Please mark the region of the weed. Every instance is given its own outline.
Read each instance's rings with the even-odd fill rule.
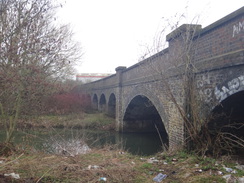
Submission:
[[[199,183],[211,183],[216,182],[221,183],[225,183],[226,181],[224,178],[216,176],[211,176],[213,177],[200,177],[194,182]]]
[[[243,177],[244,175],[244,171],[242,170],[237,169],[236,172],[238,173],[234,174],[238,177]]]
[[[94,153],[90,155],[90,157],[94,157],[98,158],[102,157],[102,155],[98,153]]]
[[[176,180],[172,180],[174,181],[170,181],[170,183],[181,183],[183,181]]]
[[[146,181],[145,177],[138,175],[134,181],[136,183],[147,183],[147,179]]]
[[[224,164],[226,167],[233,168],[237,165],[236,164],[232,162],[227,161],[225,162],[224,163]]]
[[[144,165],[143,163],[141,167],[144,169],[151,169],[152,168],[152,164],[150,163],[144,163]]]
[[[198,157],[196,156],[192,156],[189,162],[192,164],[198,164],[200,161]]]
[[[73,180],[74,181],[71,180],[62,178],[62,179],[56,177],[48,176],[47,177],[43,177],[43,178],[39,180],[40,182],[45,183],[53,182],[58,183],[64,183],[62,182],[70,183],[75,181]]]
[[[211,170],[217,170],[217,168],[210,164],[203,166],[202,167],[203,172],[204,171]]]
[[[184,151],[180,151],[177,155],[178,158],[184,159],[188,158],[189,155],[190,154]]]
[[[200,163],[199,164],[207,169],[211,169],[215,166],[216,160],[211,158],[202,158],[204,159],[200,159]]]

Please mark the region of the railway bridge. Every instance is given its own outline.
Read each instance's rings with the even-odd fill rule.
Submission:
[[[166,36],[168,44],[167,48],[134,65],[127,68],[122,66],[116,67],[116,73],[100,80],[83,85],[81,93],[90,96],[93,108],[112,116],[116,119],[117,130],[123,132],[146,132],[159,131],[165,144],[169,145],[169,147],[175,147],[183,144],[185,139],[185,131],[184,118],[191,118],[194,110],[201,117],[203,121],[208,119],[213,114],[225,113],[229,121],[237,121],[243,123],[244,115],[244,6],[236,11],[228,15],[204,28],[200,25],[190,24],[184,24]],[[224,121],[211,122],[219,126],[224,125]],[[243,128],[236,133],[244,134]]]

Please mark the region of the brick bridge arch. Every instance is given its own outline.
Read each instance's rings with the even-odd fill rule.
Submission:
[[[116,110],[116,106],[117,100],[116,92],[112,90],[107,90],[105,91],[98,91],[90,93],[91,97],[91,104],[94,109],[98,110],[107,114],[112,117],[115,117]]]
[[[124,105],[122,112],[121,110],[122,115],[122,119],[124,119],[126,111],[131,102],[135,97],[140,96],[146,97],[151,103],[155,108],[159,114],[163,124],[165,127],[167,133],[169,130],[168,119],[166,114],[164,108],[163,104],[160,99],[157,95],[152,95],[154,94],[147,89],[143,88],[140,88],[138,91],[138,88],[134,88],[128,93],[126,93],[126,97],[122,97],[124,98],[123,107]]]

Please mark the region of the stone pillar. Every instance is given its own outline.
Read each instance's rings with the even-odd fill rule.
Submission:
[[[120,66],[115,69],[116,71],[117,84],[116,95],[116,130],[119,131],[123,131],[123,124],[122,107],[122,97],[123,83],[122,79],[123,71],[127,68],[123,66]]]
[[[115,69],[116,73],[117,81],[118,86],[121,87],[122,81],[122,73],[124,69],[125,71],[126,67],[124,66],[120,66]]]

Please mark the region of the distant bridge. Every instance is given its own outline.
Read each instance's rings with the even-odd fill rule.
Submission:
[[[156,54],[128,68],[124,67],[116,67],[116,74],[94,82],[82,86],[82,93],[90,95],[93,108],[105,113],[116,118],[117,130],[124,132],[147,132],[160,130],[164,141],[170,147],[175,147],[184,143],[185,133],[182,116],[177,108],[186,109],[190,94],[189,86],[193,88],[201,102],[196,108],[200,107],[203,118],[213,112],[222,111],[239,121],[244,119],[244,6],[238,10],[202,29],[200,25],[183,25],[167,35],[168,47]],[[188,78],[192,79],[190,84]]]

